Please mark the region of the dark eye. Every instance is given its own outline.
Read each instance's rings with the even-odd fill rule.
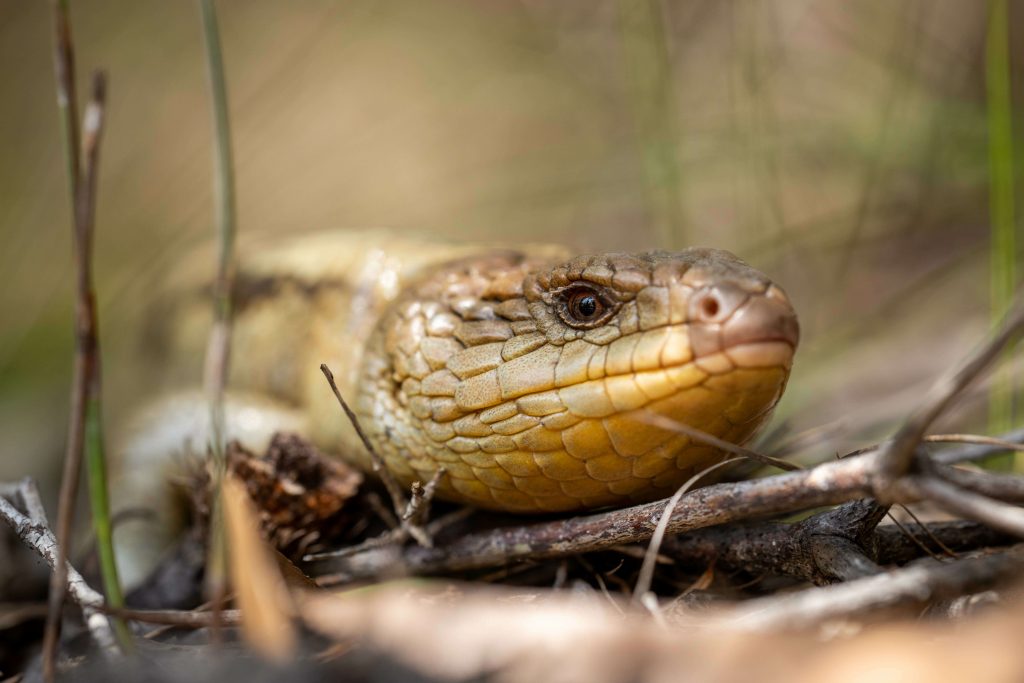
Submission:
[[[584,326],[601,320],[608,308],[600,293],[590,288],[581,286],[573,288],[565,293],[565,314],[566,322],[572,325],[580,325]]]
[[[582,321],[587,321],[591,320],[599,315],[601,311],[601,304],[594,294],[587,292],[580,292],[573,295],[569,303],[570,313],[576,318]]]

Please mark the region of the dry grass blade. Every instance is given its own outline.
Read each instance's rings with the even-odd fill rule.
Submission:
[[[1024,452],[1024,444],[1005,439],[981,435],[965,434],[937,434],[925,436],[922,441],[928,443],[960,443],[991,446],[1001,449]]]
[[[291,621],[291,612],[289,594],[273,554],[259,535],[257,514],[243,484],[228,474],[224,479],[222,488],[224,516],[230,560],[230,574],[242,616],[241,623],[243,636],[258,654],[271,661],[285,661],[292,657],[297,647],[297,635]]]
[[[210,526],[209,555],[205,573],[207,594],[212,598],[214,615],[220,612],[225,592],[226,559],[220,496],[226,463],[226,445],[224,397],[229,375],[232,329],[232,293],[235,271],[235,243],[236,229],[234,169],[226,84],[219,29],[213,0],[199,0],[210,92],[215,144],[215,195],[217,206],[216,230],[218,249],[217,271],[213,286],[213,324],[208,338],[204,367],[204,385],[209,397],[211,433],[210,454],[213,461],[214,500]],[[219,638],[219,629],[214,628],[214,638]]]
[[[694,475],[683,484],[669,500],[652,535],[646,551],[633,593],[633,603],[638,604],[650,589],[658,554],[668,526],[671,516],[683,495],[692,488],[699,479],[711,472],[740,460],[742,458],[731,458],[710,466]]]
[[[391,499],[396,514],[400,519],[407,507],[407,502],[401,488],[368,438],[362,428],[357,417],[342,396],[338,388],[332,372],[326,364],[321,364],[320,368],[326,379],[336,399],[371,457],[374,471],[381,479],[385,486]]]
[[[766,455],[723,440],[699,429],[659,414],[644,410],[636,411],[633,416],[638,420],[663,429],[686,435],[692,439],[715,447],[726,452],[786,471],[795,471],[803,469],[800,465]]]
[[[66,582],[65,553],[70,536],[80,475],[84,437],[84,422],[88,369],[86,356],[79,348],[76,352],[71,391],[71,405],[68,436],[60,489],[56,529],[57,554],[49,590],[49,608],[43,643],[43,677],[47,682],[55,679],[55,660],[59,637],[60,619]],[[61,116],[61,129],[73,217],[77,217],[79,174],[79,135],[74,54],[67,0],[54,0],[52,4],[54,23],[54,64],[58,106]],[[76,223],[72,229],[81,271],[82,237]]]

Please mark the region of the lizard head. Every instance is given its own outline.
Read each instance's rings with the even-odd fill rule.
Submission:
[[[379,339],[368,354],[366,380],[358,405],[370,424],[379,425],[372,436],[391,468],[404,480],[426,479],[441,465],[447,470],[440,491],[446,497],[492,508],[526,512],[572,510],[638,501],[666,495],[698,471],[722,458],[717,449],[644,419],[644,413],[658,414],[736,444],[747,440],[767,418],[786,386],[799,335],[797,318],[785,293],[765,276],[726,251],[694,248],[682,251],[580,256],[559,264],[510,253],[460,260],[411,286],[382,321]]]

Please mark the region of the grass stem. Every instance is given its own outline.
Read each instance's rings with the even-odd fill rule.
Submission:
[[[986,78],[988,123],[989,191],[991,233],[991,311],[994,326],[1011,306],[1017,282],[1016,263],[1017,259],[1015,201],[1014,161],[1008,11],[1006,0],[989,0],[989,18],[986,42]],[[989,429],[996,433],[1009,429],[1014,419],[1014,386],[1010,367],[1004,367],[993,379],[989,401]],[[1024,462],[1020,457],[1008,456],[1005,464],[1014,463],[1016,469],[1020,469]],[[1009,359],[1012,349],[1006,354]]]
[[[231,295],[234,272],[234,247],[236,227],[235,187],[226,82],[218,24],[213,0],[199,0],[210,88],[215,142],[215,199],[217,206],[218,267],[213,289],[214,321],[207,347],[204,382],[210,403],[211,445],[214,491],[213,512],[211,516],[210,552],[207,564],[207,589],[216,613],[220,612],[226,589],[227,572],[226,539],[224,532],[220,496],[225,467],[225,430],[224,395],[230,368],[232,299]]]

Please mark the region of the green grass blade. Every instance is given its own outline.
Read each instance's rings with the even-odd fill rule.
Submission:
[[[1011,304],[1017,279],[1016,262],[1014,155],[1010,68],[1008,10],[1006,0],[990,0],[988,28],[986,42],[986,70],[989,168],[990,174],[989,192],[991,235],[991,311],[994,325],[1000,321]],[[1014,415],[1013,405],[1014,389],[1010,368],[1005,368],[994,375],[990,394],[989,411],[990,430],[994,433],[1002,433],[1012,428]],[[1014,461],[1018,470],[1024,464],[1024,460],[1014,455]]]

